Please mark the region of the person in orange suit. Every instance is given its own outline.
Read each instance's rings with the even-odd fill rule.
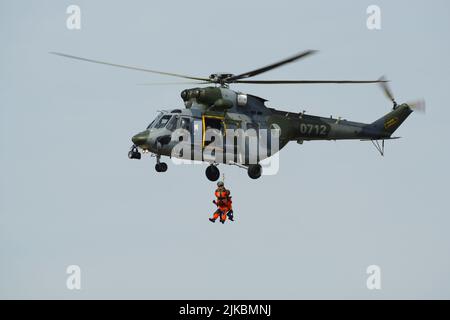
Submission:
[[[213,203],[217,205],[217,209],[214,213],[212,218],[208,219],[214,223],[220,216],[220,222],[225,223],[227,216],[230,221],[234,221],[232,206],[232,202],[230,194],[230,191],[225,188],[223,182],[219,181],[217,184],[217,188],[215,192],[216,200],[213,200]]]

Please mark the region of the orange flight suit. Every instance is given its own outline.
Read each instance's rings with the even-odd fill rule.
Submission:
[[[230,195],[230,191],[224,188],[224,187],[220,187],[216,189],[215,194],[217,200],[213,201],[217,205],[218,209],[214,212],[212,220],[216,221],[215,220],[220,217],[220,221],[223,223],[225,222],[227,217],[227,213],[231,210],[232,210],[232,203]]]

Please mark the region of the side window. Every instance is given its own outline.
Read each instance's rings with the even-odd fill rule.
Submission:
[[[191,122],[189,118],[187,118],[183,117],[182,119],[181,117],[180,128],[183,129],[190,131],[190,124]]]
[[[177,126],[178,118],[179,120],[178,116],[173,116],[169,121],[166,126],[167,129],[171,131],[175,130]]]
[[[167,123],[172,116],[170,115],[166,115],[164,116],[159,120],[155,126],[156,129],[161,128],[163,128]]]

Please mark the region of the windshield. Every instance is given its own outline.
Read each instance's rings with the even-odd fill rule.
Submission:
[[[154,127],[156,129],[165,127],[165,126],[172,116],[170,115],[165,115],[161,117],[156,123]]]
[[[160,112],[153,121],[148,125],[147,129],[153,128],[156,122],[161,118],[162,114]]]

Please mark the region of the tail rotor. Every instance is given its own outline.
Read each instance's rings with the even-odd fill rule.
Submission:
[[[423,98],[412,102],[409,102],[407,103],[410,108],[415,111],[423,114],[426,113],[426,104],[424,99]]]
[[[388,80],[383,76],[379,79],[379,84],[385,95],[393,104],[393,109],[395,110],[398,106],[398,105],[395,99],[393,92],[388,84]],[[415,101],[409,102],[406,103],[411,110],[421,113],[425,113],[426,109],[426,104],[424,99],[423,98]]]

